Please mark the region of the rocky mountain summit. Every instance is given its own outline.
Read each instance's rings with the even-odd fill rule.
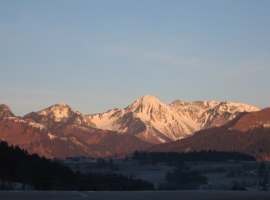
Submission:
[[[14,114],[13,114],[8,106],[4,104],[0,104],[0,118],[9,117],[14,117]]]
[[[68,105],[64,104],[56,104],[52,106],[40,111],[36,112],[32,112],[28,114],[23,117],[25,119],[29,119],[33,120],[38,123],[51,127],[58,123],[76,124],[85,126],[96,127],[95,125],[89,118],[84,116],[84,115],[77,111],[72,110]]]
[[[260,108],[245,104],[228,102],[208,101],[198,101],[191,103],[177,100],[168,105],[162,102],[152,95],[148,95],[139,99],[122,110],[117,109],[113,109],[101,114],[88,115],[89,118],[98,128],[106,130],[113,130],[122,133],[128,133],[134,135],[142,140],[155,144],[173,141],[187,137],[191,135],[196,131],[207,128],[220,126],[235,118],[240,112],[252,112],[260,110]]]

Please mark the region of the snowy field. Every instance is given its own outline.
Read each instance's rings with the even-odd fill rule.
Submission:
[[[208,170],[208,173],[202,173],[202,175],[206,176],[213,186],[213,188],[218,189],[222,184],[226,186],[226,189],[230,189],[232,181],[236,181],[240,183],[244,181],[252,184],[256,183],[259,179],[257,175],[244,175],[227,176],[230,172],[234,172],[239,171],[244,172],[253,169],[255,170],[260,164],[260,162],[241,162],[237,163],[221,162],[186,162],[186,165],[190,167],[190,169],[203,171]],[[108,167],[102,168],[88,168],[86,164],[78,164],[68,165],[75,171],[79,170],[83,173],[94,172],[107,172],[112,171],[118,174],[122,174],[131,177],[146,180],[152,182],[155,186],[157,190],[159,183],[165,182],[165,176],[167,172],[171,172],[177,167],[171,166],[167,166],[167,163],[159,163],[155,165],[141,165],[137,162],[136,164],[130,165],[119,165],[119,170],[112,170]],[[226,171],[220,172],[210,172],[211,170],[222,167]],[[207,185],[202,185],[201,188],[202,188]],[[266,163],[266,164],[270,166],[270,163]]]

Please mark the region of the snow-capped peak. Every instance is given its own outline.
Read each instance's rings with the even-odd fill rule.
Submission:
[[[37,112],[33,112],[28,114],[23,117],[26,119],[32,119],[36,122],[40,123],[46,126],[50,126],[56,122],[60,122],[70,124],[76,124],[94,127],[96,127],[96,125],[89,118],[85,116],[81,113],[77,111],[73,110],[66,104],[60,103],[62,104],[56,104],[52,106]]]
[[[55,121],[62,121],[63,117],[65,119],[69,117],[74,111],[67,105],[62,103],[63,104],[56,104],[52,106],[38,112],[36,112],[40,115],[42,115],[49,116],[50,118],[54,118]]]
[[[58,103],[60,104],[56,104],[43,110],[37,112],[38,114],[47,115],[52,115],[56,117],[57,118],[63,118],[71,116],[69,115],[75,113],[76,113],[80,115],[83,115],[80,112],[72,109],[71,108],[69,105],[62,103]]]
[[[126,132],[134,134],[141,139],[152,142],[153,137],[161,142],[179,139],[192,134],[198,130],[215,126],[221,126],[237,116],[239,112],[251,112],[259,110],[260,108],[244,104],[228,102],[210,101],[196,101],[192,103],[176,100],[172,104],[168,105],[159,100],[153,95],[147,95],[140,98],[122,110],[113,110],[102,114],[89,116],[92,121],[96,124],[98,128],[109,130],[114,130],[124,134]]]
[[[151,95],[147,95],[141,98],[140,98],[133,103],[128,106],[125,110],[130,111],[132,111],[136,113],[139,112],[149,112],[149,109],[154,108],[159,108],[163,106],[168,106],[162,102],[155,97],[156,96]]]
[[[63,106],[63,107],[67,106],[70,107],[66,104],[64,103],[57,103],[59,104],[54,104],[58,106]]]

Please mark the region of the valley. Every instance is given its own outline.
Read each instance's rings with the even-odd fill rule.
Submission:
[[[198,171],[207,178],[207,183],[199,186],[198,190],[231,190],[235,185],[239,189],[243,188],[247,188],[247,190],[252,190],[256,192],[258,180],[262,185],[263,178],[258,176],[258,169],[262,162],[250,161],[237,161],[215,162],[199,162],[193,161],[191,162],[185,162],[185,166],[190,170],[194,170]],[[124,175],[128,177],[145,180],[153,183],[156,190],[166,187],[168,187],[168,183],[166,180],[166,173],[172,172],[178,167],[170,165],[166,162],[159,162],[154,164],[143,164],[138,161],[134,160],[131,162],[123,162],[112,165],[106,165],[102,167],[96,167],[86,162],[78,163],[64,163],[64,165],[69,166],[74,172],[79,171],[83,173],[97,172],[107,174],[105,173],[111,172]],[[270,162],[264,162],[267,168],[268,173],[270,173]]]

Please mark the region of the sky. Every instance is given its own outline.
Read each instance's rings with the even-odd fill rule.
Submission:
[[[14,114],[21,116],[33,111],[38,111],[58,103],[66,103],[73,109],[86,114],[101,113],[113,108],[124,108],[139,98],[150,93],[167,105],[177,99],[189,102],[205,100],[226,101],[245,103],[263,108],[270,107],[270,1],[266,0],[253,1],[243,0],[234,1],[198,0],[185,1],[177,0],[138,0],[134,1],[120,0],[71,0],[49,0],[43,1],[29,0],[25,1],[15,0],[0,0],[0,103],[8,105]]]

